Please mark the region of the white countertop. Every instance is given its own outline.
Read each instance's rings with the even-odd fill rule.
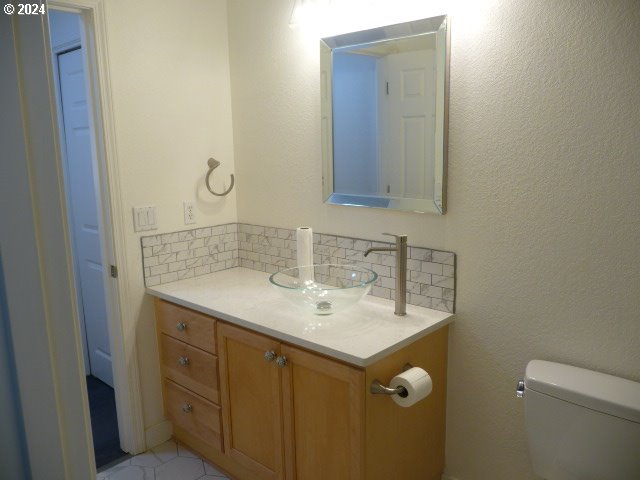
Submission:
[[[244,268],[234,268],[202,276],[147,288],[146,292],[155,296],[281,340],[343,361],[358,366],[365,367],[375,362],[451,322],[453,314],[415,306],[407,304],[407,316],[394,316],[394,302],[368,295],[356,304],[340,312],[325,316],[316,315],[296,307],[281,295],[268,281],[269,274]]]

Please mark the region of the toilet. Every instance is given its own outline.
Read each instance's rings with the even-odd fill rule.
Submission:
[[[567,365],[539,360],[533,360],[528,363],[524,381],[519,383],[517,392],[524,400],[525,420],[531,459],[535,473],[546,480],[640,480],[640,383],[634,382],[609,375]]]

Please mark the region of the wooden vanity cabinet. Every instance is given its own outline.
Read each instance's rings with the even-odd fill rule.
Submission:
[[[283,357],[287,359],[287,365],[282,368],[282,386],[284,413],[285,454],[287,479],[341,479],[358,480],[363,479],[364,463],[365,389],[365,375],[363,370],[284,344],[280,350]]]
[[[267,336],[202,315],[214,323],[212,331],[217,343],[207,358],[217,366],[202,377],[197,374],[187,380],[170,372],[177,367],[163,363],[165,408],[174,425],[174,436],[239,480],[386,480],[391,479],[440,480],[444,467],[445,408],[448,327],[443,327],[364,368],[355,366],[275,340]],[[408,363],[425,368],[432,378],[433,390],[428,397],[409,408],[401,408],[385,395],[372,395],[368,387],[376,378],[385,384]],[[176,325],[166,319],[167,302],[157,300],[160,337]],[[189,393],[206,404],[192,403],[193,411],[185,416],[177,407]],[[173,309],[196,313],[173,304]],[[198,385],[210,379],[205,389]],[[164,346],[160,352],[174,351]]]
[[[220,322],[218,332],[218,342],[222,377],[221,383],[224,435],[228,455],[254,473],[258,478],[267,480],[284,478],[304,480],[319,479],[361,479],[362,459],[362,432],[364,417],[364,371],[273,340],[260,334]]]
[[[272,363],[265,360],[265,352],[279,352],[279,343],[267,337],[226,324],[220,323],[218,343],[220,351],[221,379],[221,402],[223,409],[223,424],[226,453],[236,462],[255,474],[256,478],[268,480],[284,478],[284,466],[283,445],[282,418],[281,370]]]

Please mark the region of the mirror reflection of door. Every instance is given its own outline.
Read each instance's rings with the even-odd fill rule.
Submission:
[[[387,133],[381,136],[380,176],[379,194],[409,198],[433,198],[434,188],[433,153],[434,149],[435,83],[434,54],[433,50],[420,50],[388,55],[380,59],[380,75],[384,84],[381,103],[380,128]]]
[[[436,62],[434,34],[403,40],[396,40],[335,51],[333,55],[333,95],[334,189],[336,193],[425,199],[434,197],[435,109],[436,105]]]
[[[320,42],[320,54],[322,123],[323,197],[327,204],[393,209],[424,213],[445,214],[448,105],[449,33],[446,16],[438,16],[323,38]]]

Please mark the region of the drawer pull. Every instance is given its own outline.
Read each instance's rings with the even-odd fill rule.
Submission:
[[[276,359],[276,354],[272,349],[271,351],[267,351],[264,353],[264,357],[267,362],[270,362]]]
[[[178,322],[176,325],[176,329],[181,332],[186,330],[187,328],[187,324],[184,322]]]
[[[180,356],[178,359],[178,363],[182,366],[188,366],[190,363],[189,358],[187,357]]]
[[[276,364],[281,368],[286,367],[288,362],[286,356],[278,356],[276,360]]]
[[[184,403],[182,406],[182,411],[185,413],[191,413],[193,409],[192,405],[188,403]]]

